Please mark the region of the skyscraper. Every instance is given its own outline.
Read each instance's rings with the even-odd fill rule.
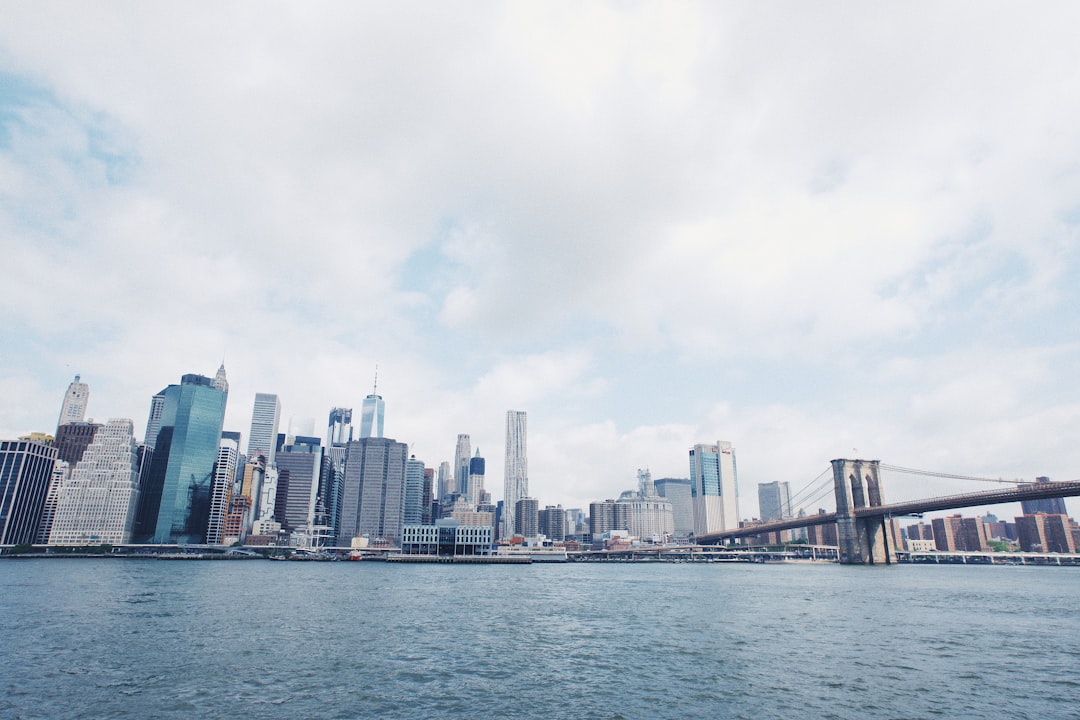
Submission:
[[[504,480],[504,532],[508,535],[516,530],[517,526],[515,515],[518,501],[529,495],[527,461],[527,425],[526,412],[509,410],[506,418]]]
[[[94,439],[95,435],[102,426],[94,423],[79,421],[74,421],[63,424],[57,428],[54,445],[57,449],[58,459],[63,460],[73,467],[80,461],[86,449]]]
[[[282,524],[282,532],[291,533],[310,530],[313,526],[316,506],[320,491],[329,485],[331,463],[324,455],[318,439],[308,437],[305,441],[296,441],[291,445],[285,445],[277,456],[278,480],[274,516]]]
[[[697,444],[689,452],[691,489],[694,512],[694,530],[696,537],[708,533],[738,528],[739,515],[735,455],[731,443],[721,441],[711,445]]]
[[[657,493],[671,502],[674,528],[674,535],[679,538],[687,538],[694,532],[694,521],[693,502],[691,494],[691,483],[689,479],[681,478],[664,478],[654,481]]]
[[[152,397],[143,444],[152,451],[154,449],[161,423],[161,416],[164,409],[166,388],[160,391]]]
[[[458,434],[455,454],[454,477],[454,486],[451,490],[451,492],[463,495],[467,493],[469,465],[471,453],[471,443],[469,434]]]
[[[403,520],[404,524],[415,525],[422,524],[424,512],[424,478],[425,466],[423,461],[419,460],[413,454],[406,464],[406,476]]]
[[[522,497],[515,502],[514,519],[514,534],[527,538],[534,538],[539,532],[539,509],[538,500],[534,498]]]
[[[0,441],[0,544],[34,543],[52,476],[53,468],[56,457],[56,449],[42,442],[27,440]]]
[[[227,381],[224,363],[222,362],[212,382],[212,387],[227,394],[229,390],[229,385]]]
[[[210,544],[218,544],[222,542],[226,517],[230,508],[235,480],[240,457],[239,450],[240,443],[238,433],[230,433],[231,437],[222,432],[213,476],[206,542]]]
[[[338,446],[344,446],[353,439],[352,416],[352,408],[347,408],[336,407],[331,409],[328,420],[327,443],[327,447]]]
[[[790,489],[787,482],[776,481],[776,482],[758,484],[759,519],[763,521],[771,521],[792,518],[792,513]]]
[[[437,496],[440,501],[452,492],[450,485],[453,477],[449,461],[443,461],[439,464],[437,479]]]
[[[400,540],[404,516],[405,482],[408,446],[388,438],[361,438],[349,443],[345,466],[345,477],[340,524],[337,544],[348,547],[355,535],[366,535],[373,541],[383,540],[393,542]]]
[[[1042,514],[1055,515],[1068,515],[1064,498],[1046,498],[1044,499],[1027,500],[1021,501],[1022,513],[1025,515]],[[1040,476],[1036,478],[1036,483],[1043,483],[1050,482],[1050,477]],[[1031,484],[1019,484],[1017,489],[1025,489],[1035,487]]]
[[[247,447],[247,457],[252,457],[260,453],[266,460],[267,465],[274,465],[281,410],[281,404],[277,395],[269,393],[256,393],[254,402],[251,426]]]
[[[362,404],[360,438],[383,437],[385,405],[382,397],[377,394],[377,369],[373,392],[365,397]]]
[[[110,419],[96,434],[80,460],[58,489],[48,543],[56,545],[122,544],[129,543],[138,499],[139,462],[133,424],[130,419]]]
[[[165,400],[153,458],[145,479],[136,520],[136,540],[142,542],[199,544],[205,542],[210,510],[210,499],[214,467],[217,459],[227,397],[226,393],[213,387],[212,381],[203,375],[189,374],[182,376],[180,385],[170,385],[164,392]]]
[[[88,384],[81,382],[79,375],[75,375],[73,382],[69,386],[63,400],[57,427],[73,422],[79,422],[84,421],[89,395]]]
[[[484,491],[485,465],[485,459],[480,456],[479,448],[477,448],[475,455],[470,459],[466,497],[470,504],[475,505],[479,504]]]

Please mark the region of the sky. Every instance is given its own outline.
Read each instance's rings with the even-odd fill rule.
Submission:
[[[975,477],[1076,480],[1080,473],[1080,119],[1080,7],[1074,3],[317,2],[82,3],[15,0],[4,4],[0,55],[0,438],[54,429],[64,391],[76,373],[90,386],[90,418],[131,417],[141,438],[152,395],[187,372],[212,376],[223,359],[231,386],[224,428],[248,433],[255,392],[277,392],[288,420],[322,429],[332,406],[359,408],[375,381],[386,403],[386,432],[431,466],[453,459],[457,433],[466,433],[487,460],[487,489],[501,499],[506,410],[528,412],[529,493],[545,504],[581,507],[635,487],[638,467],[659,477],[687,477],[690,446],[729,440],[737,452],[740,516],[757,516],[756,484],[786,480],[797,493],[840,457],[874,458],[893,465]],[[971,482],[886,475],[886,501],[988,488]]]

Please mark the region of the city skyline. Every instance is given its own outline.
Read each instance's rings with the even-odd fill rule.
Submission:
[[[0,28],[0,242],[11,277],[0,289],[1,439],[55,428],[59,399],[75,374],[91,385],[88,419],[130,418],[142,438],[150,396],[187,372],[211,373],[224,356],[231,387],[224,428],[245,432],[257,391],[281,398],[281,425],[311,418],[317,433],[333,407],[361,409],[377,364],[386,431],[432,467],[453,458],[454,439],[463,432],[493,460],[486,487],[499,497],[498,458],[506,408],[528,409],[530,495],[572,508],[619,495],[645,466],[657,477],[687,477],[687,449],[723,437],[739,449],[740,515],[756,515],[756,483],[789,482],[794,493],[837,458],[858,454],[903,466],[985,477],[1075,479],[1080,473],[1079,341],[1080,209],[1080,97],[1059,71],[1080,65],[1071,30],[1080,11],[1072,5],[937,7],[933,18],[910,6],[843,8],[784,5],[784,11],[693,4],[492,6],[469,13],[433,3],[420,15],[333,4],[300,18],[286,5],[254,16],[236,7],[210,23],[180,7],[67,7],[14,3]],[[971,489],[958,483],[935,488],[889,483],[890,500]]]

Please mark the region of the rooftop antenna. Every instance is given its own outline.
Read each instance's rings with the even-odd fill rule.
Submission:
[[[373,390],[373,395],[377,395],[377,385],[378,367],[377,363],[375,366],[375,370]]]

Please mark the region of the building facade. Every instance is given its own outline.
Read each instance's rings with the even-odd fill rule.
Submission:
[[[254,402],[251,425],[247,446],[247,456],[250,458],[260,453],[265,459],[267,465],[274,465],[276,458],[277,438],[279,430],[281,411],[281,404],[277,395],[269,393],[256,393]]]
[[[57,449],[45,443],[27,440],[0,441],[0,544],[34,543],[52,478]]]
[[[503,520],[505,533],[516,532],[518,525],[516,521],[516,507],[519,500],[529,495],[527,452],[527,416],[525,411],[509,410],[506,417],[504,475],[504,515]]]
[[[697,444],[690,451],[690,469],[691,491],[694,514],[694,534],[700,536],[708,533],[737,529],[739,525],[738,492],[736,471],[735,452],[730,442],[720,441],[714,444]]]
[[[180,385],[170,385],[165,391],[165,400],[153,458],[143,484],[136,521],[136,542],[168,544],[203,544],[206,540],[214,467],[217,459],[227,397],[226,393],[215,388],[210,378],[195,374],[183,375]]]
[[[522,497],[516,503],[514,515],[515,527],[515,535],[519,535],[525,538],[533,538],[539,534],[539,511],[538,500],[534,498]]]
[[[89,397],[89,389],[88,384],[81,382],[79,375],[75,375],[66,392],[63,401],[57,424],[58,428],[68,423],[84,421]]]
[[[343,499],[338,541],[339,546],[349,547],[356,536],[367,535],[371,541],[399,542],[404,521],[406,464],[408,447],[390,438],[361,438],[349,443],[346,458]]]
[[[139,459],[133,424],[130,419],[110,419],[96,434],[94,440],[56,492],[56,507],[52,518],[48,543],[54,545],[126,544],[130,542],[139,492]]]
[[[687,478],[660,478],[653,483],[659,496],[665,498],[671,503],[674,534],[676,538],[686,539],[692,535],[694,530],[693,517],[693,503],[691,493],[691,481]]]

